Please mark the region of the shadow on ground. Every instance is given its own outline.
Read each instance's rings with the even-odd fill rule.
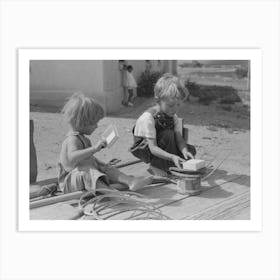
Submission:
[[[235,174],[229,173],[225,170],[217,169],[214,174],[210,176],[206,179],[202,180],[203,192],[195,197],[200,198],[216,199],[219,198],[227,198],[235,194],[234,192],[227,190],[225,184],[229,184],[231,183],[250,188],[250,176],[243,174]],[[147,188],[140,191],[139,192],[145,195],[150,198],[159,198],[159,204],[169,204],[169,206],[176,207],[183,203],[183,200],[189,195],[179,195],[176,188],[175,183],[173,188],[168,185],[160,185]],[[211,190],[215,189],[215,192],[211,191]]]

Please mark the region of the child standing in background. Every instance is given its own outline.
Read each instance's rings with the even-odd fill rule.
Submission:
[[[136,97],[137,82],[136,84],[136,82],[132,72],[133,72],[133,67],[130,65],[128,65],[127,68],[127,86],[128,95],[127,104],[129,106],[133,106],[132,100],[135,94]]]
[[[162,76],[157,82],[154,89],[154,96],[157,104],[143,113],[137,120],[133,130],[134,138],[134,143],[130,150],[134,156],[138,157],[143,161],[150,164],[150,172],[156,175],[166,175],[169,170],[169,167],[175,166],[181,169],[181,163],[184,161],[194,157],[196,153],[194,146],[186,144],[182,136],[180,123],[177,114],[176,114],[182,103],[188,96],[188,91],[178,77],[172,75],[168,73]]]
[[[104,116],[104,111],[101,105],[92,98],[88,97],[81,93],[75,93],[65,105],[62,111],[70,127],[70,130],[62,145],[59,161],[59,173],[58,178],[60,190],[65,193],[84,190],[89,190],[94,191],[99,188],[107,187],[111,184],[115,184],[115,188],[122,189],[128,188],[133,191],[137,190],[151,183],[153,177],[139,177],[129,176],[121,172],[116,168],[104,163],[96,158],[94,154],[106,147],[106,141],[99,141],[93,146],[90,140],[87,136],[92,134],[97,127],[99,122]]]

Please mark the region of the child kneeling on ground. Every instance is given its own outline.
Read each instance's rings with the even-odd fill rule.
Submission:
[[[92,98],[86,96],[81,93],[75,93],[65,105],[62,112],[70,126],[70,130],[62,145],[59,162],[59,174],[58,178],[60,190],[65,193],[84,190],[93,191],[109,186],[109,184],[115,184],[120,190],[127,188],[134,191],[147,185],[152,182],[152,177],[139,177],[129,176],[121,172],[116,168],[106,164],[93,156],[97,152],[106,147],[106,141],[99,141],[94,146],[86,135],[91,135],[97,127],[98,122],[104,117],[104,111],[101,105]]]
[[[150,172],[155,175],[166,175],[170,167],[176,167],[181,168],[181,163],[184,161],[194,157],[196,153],[194,146],[186,144],[181,133],[181,125],[176,114],[180,106],[187,97],[189,93],[179,78],[168,73],[166,73],[158,80],[154,88],[154,96],[156,101],[156,105],[146,111],[137,119],[135,127],[133,129],[134,139],[134,143],[130,150],[134,156],[139,158],[146,163],[150,163]]]

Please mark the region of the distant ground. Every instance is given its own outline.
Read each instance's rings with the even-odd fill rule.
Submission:
[[[249,91],[249,85],[247,77],[241,79],[236,76],[235,71],[238,66],[232,64],[224,65],[212,66],[208,64],[204,67],[178,67],[178,73],[183,76],[187,78],[191,81],[206,85],[214,85],[231,86],[241,91]]]

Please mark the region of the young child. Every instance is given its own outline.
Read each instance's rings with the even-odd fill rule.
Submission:
[[[134,77],[132,73],[133,71],[133,67],[130,65],[128,65],[127,68],[127,86],[128,96],[127,105],[129,106],[133,106],[132,100],[134,96],[134,92],[136,91],[137,85],[137,84]]]
[[[117,185],[120,189],[127,188],[134,191],[152,182],[152,177],[133,177],[120,172],[118,169],[104,163],[94,157],[94,154],[106,147],[106,142],[102,141],[98,141],[95,145],[92,145],[90,139],[86,136],[92,134],[97,127],[99,122],[104,116],[104,110],[93,98],[87,97],[81,93],[75,93],[65,105],[62,111],[70,127],[70,130],[62,145],[59,161],[59,186],[62,192],[66,193],[83,190],[95,190],[101,187],[108,187],[110,183]]]
[[[132,154],[147,163],[150,163],[150,170],[153,174],[160,175],[166,175],[170,167],[175,166],[181,169],[181,162],[195,157],[196,151],[194,147],[186,144],[181,134],[181,127],[176,113],[183,101],[188,96],[188,92],[179,78],[167,73],[162,76],[157,82],[154,89],[154,96],[156,101],[156,105],[145,112],[137,119],[136,124],[133,130],[134,138],[134,144],[130,150]]]

